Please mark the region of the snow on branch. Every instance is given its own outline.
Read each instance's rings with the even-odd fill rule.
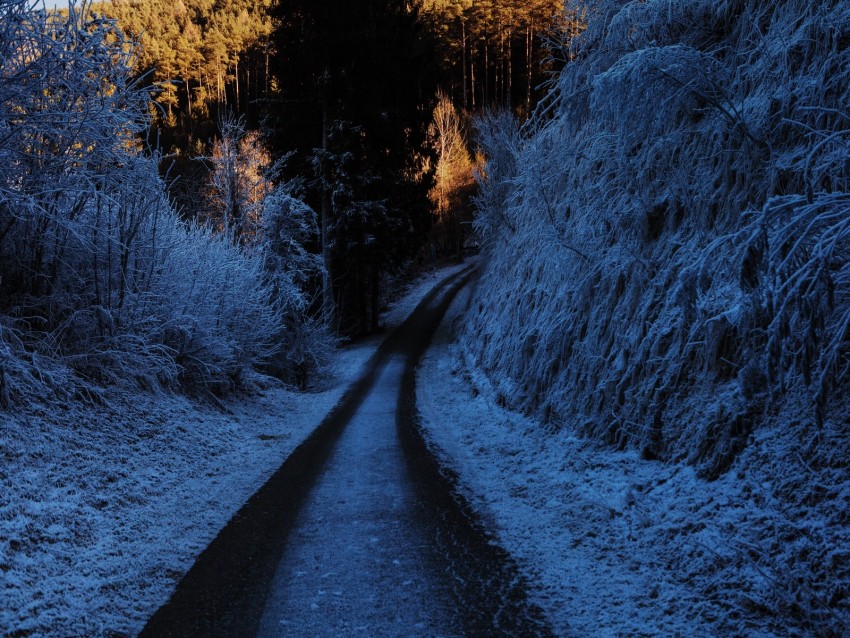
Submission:
[[[0,393],[4,406],[22,402],[48,388],[59,397],[64,391],[94,397],[99,382],[135,379],[151,387],[184,383],[213,389],[233,382],[241,369],[267,359],[284,327],[263,256],[233,245],[207,229],[181,223],[167,198],[157,168],[158,157],[141,141],[148,125],[150,94],[130,76],[137,49],[112,22],[91,14],[88,3],[76,4],[67,16],[32,10],[26,2],[0,1],[0,221],[0,351],[3,357]],[[64,367],[77,375],[58,372]]]
[[[710,476],[728,468],[768,404],[799,383],[812,388],[812,417],[821,422],[829,408],[829,389],[846,384],[848,299],[844,299],[848,130],[850,95],[850,5],[840,2],[668,1],[629,2],[606,0],[591,7],[588,28],[575,41],[575,57],[556,81],[556,110],[518,132],[492,116],[479,122],[481,146],[487,157],[476,224],[484,236],[500,242],[484,277],[482,302],[471,315],[466,342],[470,358],[493,375],[507,403],[616,445],[636,446],[652,457],[689,459]],[[697,422],[682,423],[678,414],[711,388]]]

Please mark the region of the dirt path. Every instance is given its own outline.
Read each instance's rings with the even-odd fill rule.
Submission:
[[[263,636],[454,636],[463,634],[455,615],[452,589],[445,578],[442,558],[432,543],[434,520],[429,520],[427,507],[417,498],[415,479],[408,470],[396,431],[396,408],[405,362],[401,356],[394,356],[385,364],[362,404],[347,426],[295,520],[268,599],[258,635]]]
[[[465,271],[441,281],[409,317],[381,346],[365,373],[326,420],[237,515],[198,560],[170,600],[148,623],[142,636],[372,636],[549,635],[538,611],[526,605],[523,587],[505,554],[492,546],[482,528],[452,493],[452,483],[429,458],[417,434],[412,372],[449,303],[469,273]]]

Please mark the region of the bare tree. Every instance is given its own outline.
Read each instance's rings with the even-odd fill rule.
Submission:
[[[463,244],[462,219],[468,201],[470,188],[474,183],[472,172],[473,167],[466,141],[461,117],[451,100],[445,93],[440,92],[429,131],[430,142],[436,153],[435,182],[429,195],[436,210],[438,223],[453,251],[459,255]]]
[[[211,165],[208,187],[206,214],[216,228],[230,236],[235,242],[243,244],[256,243],[262,222],[263,202],[273,188],[268,174],[272,164],[271,157],[261,141],[259,132],[247,130],[243,118],[228,114],[220,121],[220,137],[214,142],[212,155],[206,158]]]

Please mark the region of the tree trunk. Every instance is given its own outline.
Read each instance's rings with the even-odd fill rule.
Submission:
[[[373,265],[371,275],[372,282],[371,299],[371,332],[377,332],[379,328],[380,304],[380,270],[377,265]]]
[[[470,52],[470,69],[471,91],[471,105],[473,112],[476,108],[475,91],[475,51],[471,47]]]
[[[497,103],[502,101],[503,82],[502,80],[504,53],[504,48],[503,35],[500,24],[498,32],[499,44],[498,56],[494,54],[495,60],[494,65],[495,69],[494,98]]]
[[[461,20],[462,34],[462,70],[463,92],[463,108],[468,110],[469,106],[467,91],[467,37],[466,33],[465,22]]]
[[[514,37],[514,33],[512,29],[508,31],[508,75],[506,79],[508,85],[506,91],[508,108],[510,108],[513,101],[513,95],[511,95],[514,87],[513,78],[513,63],[511,59],[513,56],[513,47],[512,45]]]
[[[216,73],[217,79],[217,100],[220,106],[223,102],[222,79],[220,65],[217,65]]]
[[[527,82],[526,107],[527,115],[530,115],[531,109],[532,72],[532,68],[533,26],[530,25],[527,29],[526,34],[526,40]]]
[[[483,96],[482,105],[486,108],[489,104],[489,42],[485,40],[484,47],[484,84],[483,88],[484,92]]]
[[[239,78],[239,58],[240,57],[236,56],[235,61],[235,92],[236,112],[240,112],[240,101]]]
[[[323,320],[326,325],[331,325],[333,317],[333,299],[330,276],[331,268],[331,259],[329,247],[329,218],[331,211],[331,196],[327,171],[327,166],[323,166],[321,206],[321,246],[324,269],[322,275],[322,312]],[[329,146],[330,115],[327,98],[323,98],[322,107],[322,149],[327,153]]]

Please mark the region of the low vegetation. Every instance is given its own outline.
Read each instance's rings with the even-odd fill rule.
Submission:
[[[2,0],[0,9],[0,186],[0,405],[6,407],[40,398],[96,397],[100,383],[135,380],[147,387],[181,387],[213,392],[236,382],[245,367],[260,364],[279,352],[282,343],[293,344],[306,322],[297,318],[306,308],[300,270],[306,263],[279,258],[310,232],[301,226],[311,219],[288,184],[269,185],[266,232],[261,233],[262,202],[253,201],[255,216],[251,243],[228,229],[183,222],[171,205],[158,172],[158,154],[143,142],[149,121],[150,94],[131,78],[137,49],[111,21],[80,10],[64,16],[33,10],[28,0]],[[227,193],[230,210],[240,212],[238,193]],[[245,174],[244,167],[236,164],[231,173]]]
[[[846,419],[850,343],[849,145],[850,141],[850,6],[843,2],[727,0],[682,2],[605,0],[592,7],[586,32],[572,45],[573,60],[554,81],[552,91],[533,119],[520,128],[506,113],[479,118],[479,140],[489,160],[482,173],[477,226],[486,244],[483,272],[463,330],[462,350],[468,366],[486,372],[499,402],[534,416],[552,430],[570,430],[590,440],[641,452],[644,458],[693,465],[705,480],[734,476],[745,485],[771,476],[767,487],[774,519],[762,522],[740,555],[776,585],[776,597],[758,613],[780,613],[802,631],[826,636],[847,633],[847,572],[834,557],[846,537],[847,488],[850,447]]]

